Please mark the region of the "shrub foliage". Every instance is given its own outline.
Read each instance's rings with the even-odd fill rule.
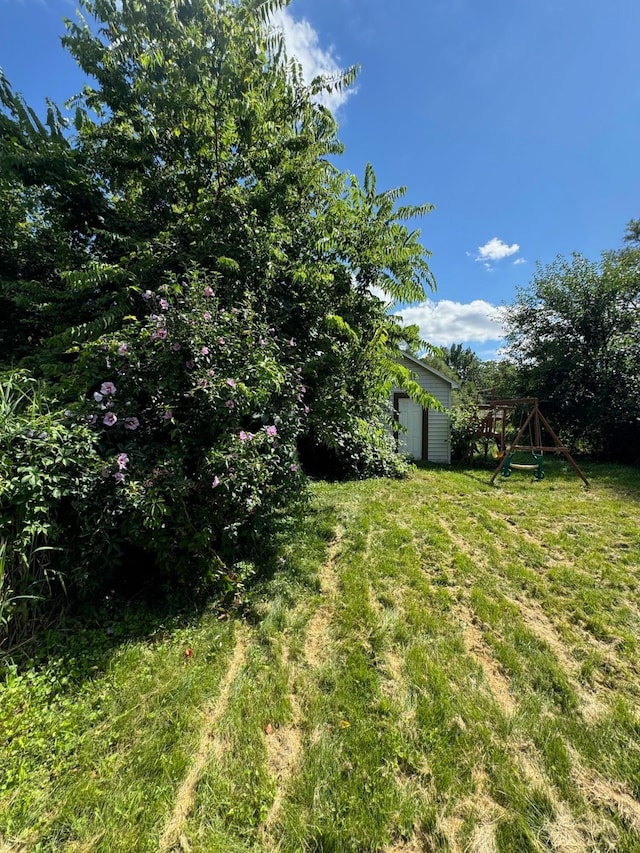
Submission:
[[[14,595],[40,594],[51,563],[78,596],[101,587],[127,555],[148,561],[154,579],[195,585],[216,579],[233,588],[234,566],[267,537],[279,517],[303,492],[300,453],[310,470],[330,458],[338,475],[394,474],[403,469],[382,426],[391,381],[422,397],[394,357],[400,343],[417,344],[417,330],[403,327],[374,293],[382,291],[388,300],[418,301],[434,283],[418,233],[405,224],[431,208],[401,205],[404,189],[379,192],[372,167],[367,166],[362,183],[334,166],[341,149],[335,119],[321,101],[322,92],[350,85],[356,70],[308,83],[271,21],[286,0],[156,0],[85,0],[79,22],[68,22],[64,43],[88,78],[86,87],[72,102],[72,123],[51,103],[44,122],[0,76],[0,239],[6,248],[0,261],[0,363],[22,372],[7,382],[36,383],[39,405],[30,407],[33,424],[20,413],[3,427],[3,583]],[[38,570],[24,568],[43,547],[61,549],[36,559]],[[35,505],[47,524],[33,528]]]

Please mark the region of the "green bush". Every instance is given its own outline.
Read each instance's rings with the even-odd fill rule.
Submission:
[[[477,433],[481,423],[481,418],[477,407],[471,403],[463,403],[453,407],[450,413],[451,425],[451,455],[453,461],[462,461],[472,459],[476,449]]]
[[[327,422],[319,430],[315,424],[311,435],[301,442],[303,462],[310,474],[331,479],[361,479],[369,477],[404,477],[409,469],[409,461],[397,452],[395,440],[390,430],[384,427],[384,409],[380,407],[380,422],[376,424],[362,418],[353,417],[338,423]]]
[[[42,614],[51,600],[61,600],[66,589],[75,585],[79,579],[74,573],[74,561],[82,533],[80,521],[84,507],[91,503],[100,466],[95,437],[86,426],[75,422],[70,411],[64,412],[46,399],[45,387],[24,372],[13,371],[0,378],[0,628],[5,639],[24,633]]]

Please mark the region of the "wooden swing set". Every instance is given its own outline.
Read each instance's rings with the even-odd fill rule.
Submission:
[[[494,440],[497,444],[500,462],[489,481],[493,484],[499,473],[505,478],[511,476],[512,470],[532,471],[537,481],[544,478],[543,458],[545,453],[562,454],[588,488],[589,482],[551,427],[539,408],[538,398],[492,399],[479,405],[480,410],[484,413],[476,438],[484,442],[486,449],[489,441]],[[523,408],[520,427],[513,441],[507,443],[506,430],[511,415],[518,408]],[[526,464],[512,461],[515,454],[520,452],[531,452],[534,462]],[[543,428],[553,441],[554,445],[542,445]],[[529,444],[521,443],[527,429],[529,438]]]

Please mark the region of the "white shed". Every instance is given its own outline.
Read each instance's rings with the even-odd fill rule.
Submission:
[[[398,451],[409,455],[414,459],[447,464],[451,462],[450,432],[450,422],[447,412],[443,412],[425,409],[409,398],[401,388],[392,388],[392,402],[395,421],[406,429],[396,432]],[[413,356],[402,352],[399,359],[403,366],[410,370],[417,383],[440,402],[447,409],[451,407],[451,390],[458,387],[457,383]]]

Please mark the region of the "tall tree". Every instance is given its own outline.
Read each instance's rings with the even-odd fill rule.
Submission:
[[[461,382],[465,383],[470,382],[475,383],[478,378],[478,373],[481,361],[475,352],[469,347],[464,348],[461,342],[442,349],[442,357],[445,363],[454,371]]]
[[[394,358],[403,339],[415,346],[416,329],[404,329],[373,293],[378,287],[397,301],[419,301],[433,281],[427,254],[408,222],[431,208],[400,205],[404,189],[380,192],[370,165],[362,182],[336,168],[334,159],[342,150],[334,117],[317,99],[323,90],[350,85],[356,70],[306,84],[299,66],[269,22],[286,0],[83,0],[85,20],[70,22],[64,42],[90,81],[75,100],[74,128],[67,128],[55,108],[44,125],[7,85],[0,87],[0,231],[9,250],[0,257],[0,303],[5,315],[0,361],[20,364],[48,382],[44,389],[94,434],[95,474],[71,524],[57,515],[50,530],[83,529],[72,541],[89,544],[75,565],[110,564],[129,543],[150,551],[167,571],[210,570],[218,558],[237,561],[241,542],[262,543],[276,515],[300,494],[298,449],[332,456],[339,474],[397,473],[400,463],[382,423],[391,382],[399,383],[428,405],[430,401]],[[0,506],[9,518],[14,506]]]
[[[138,294],[155,289],[167,274],[179,276],[195,268],[216,275],[216,297],[228,308],[249,293],[263,315],[285,338],[295,338],[313,398],[322,404],[314,431],[333,442],[327,423],[374,417],[372,396],[382,397],[381,391],[393,372],[400,375],[392,357],[403,331],[371,293],[378,286],[396,300],[417,301],[433,283],[425,251],[405,221],[430,210],[430,206],[397,206],[404,189],[379,193],[372,167],[368,166],[362,186],[355,177],[338,171],[329,159],[341,151],[336,122],[315,96],[323,89],[348,86],[355,76],[355,68],[328,81],[320,78],[306,86],[295,58],[287,58],[283,39],[269,24],[274,10],[287,4],[285,0],[250,0],[212,4],[205,0],[87,0],[82,4],[89,22],[67,23],[68,34],[63,40],[90,81],[76,100],[75,137],[67,138],[58,120],[49,133],[41,126],[34,140],[31,119],[5,97],[5,121],[13,120],[3,151],[12,146],[10,178],[5,194],[27,199],[41,208],[40,225],[26,229],[35,252],[20,246],[17,254],[40,259],[43,272],[14,262],[0,269],[1,290],[13,328],[3,357],[15,359],[36,351],[39,367],[54,375],[67,367],[69,348],[121,326],[124,317],[146,310]],[[33,146],[45,144],[44,154],[34,167]],[[19,151],[10,139],[17,127],[22,141]],[[328,415],[328,400],[335,401],[333,416]]]
[[[575,253],[570,260],[560,258],[548,267],[538,269],[529,287],[519,292],[516,302],[505,313],[510,345],[509,352],[518,365],[522,391],[543,398],[552,418],[574,444],[609,458],[636,459],[640,457],[640,400],[636,391],[640,378],[640,252],[630,247],[619,251],[605,253],[596,264]]]

